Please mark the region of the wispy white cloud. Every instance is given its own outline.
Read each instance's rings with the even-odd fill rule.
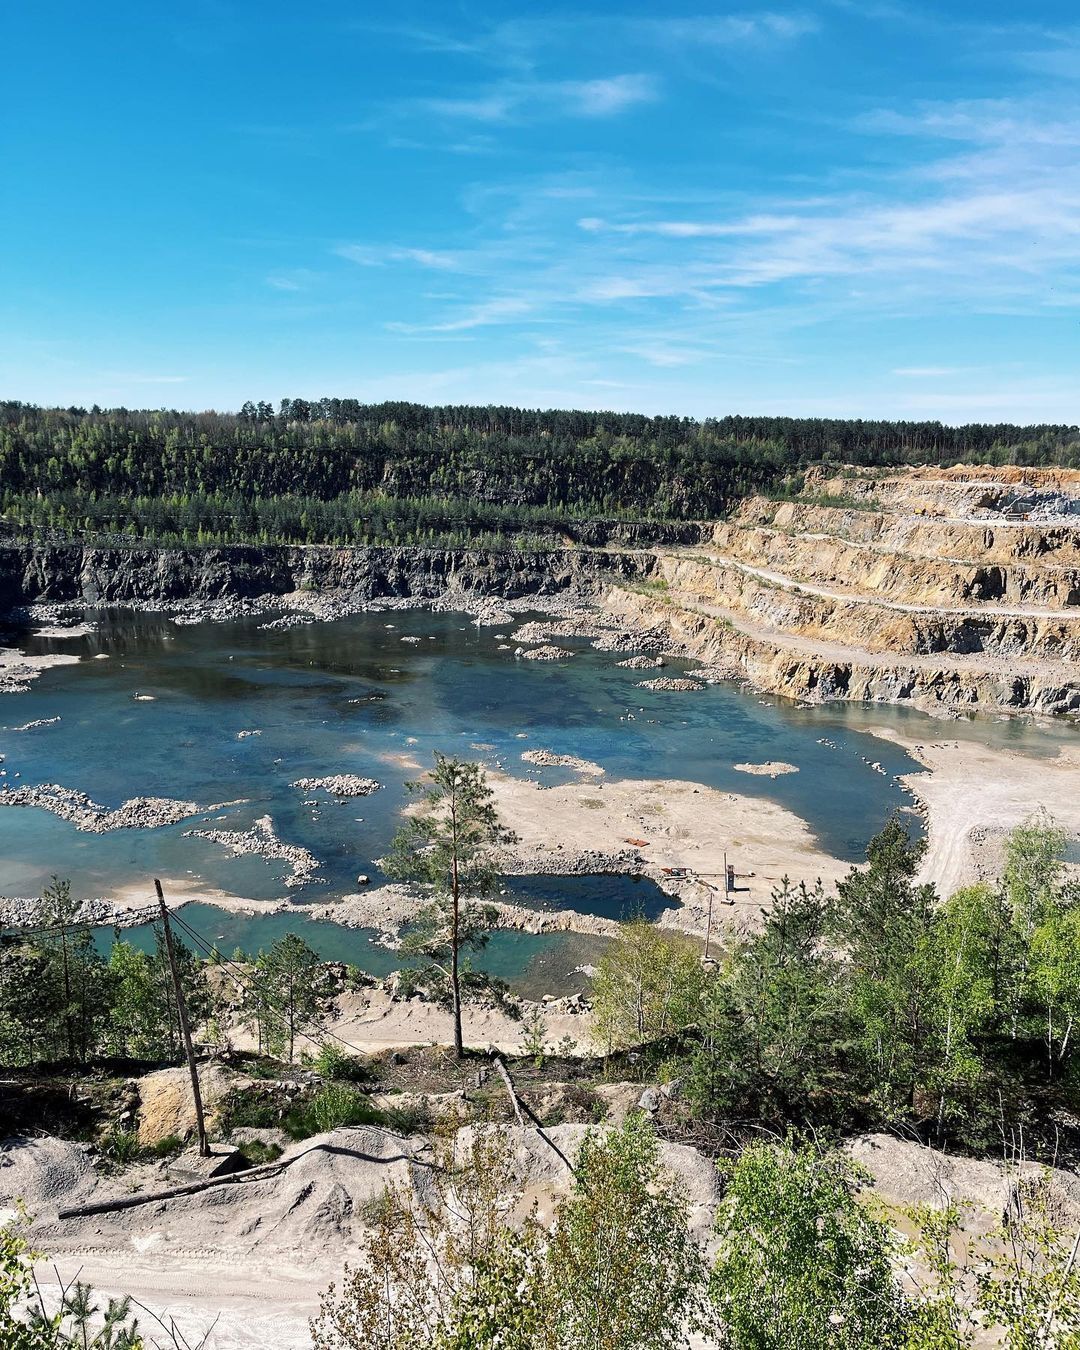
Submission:
[[[364,266],[378,267],[393,263],[410,263],[423,268],[444,271],[457,270],[461,265],[460,257],[456,253],[417,247],[348,244],[337,247],[333,251],[339,257]]]
[[[655,52],[658,43],[670,48],[708,48],[714,50],[790,43],[820,30],[819,18],[809,10],[749,10],[726,15],[708,14],[656,17],[643,17],[626,13],[591,14],[582,11],[507,20],[487,26],[479,25],[467,33],[419,27],[381,28],[381,32],[394,32],[405,44],[455,57],[471,57],[503,70],[532,71],[555,53],[594,49],[602,41],[604,51],[620,45]]]
[[[454,96],[421,99],[405,106],[406,110],[415,109],[441,117],[488,123],[502,123],[563,117],[600,118],[614,116],[637,105],[655,101],[659,96],[659,83],[653,75],[640,73],[625,73],[607,77],[582,80],[548,80],[504,81],[480,91]]]
[[[265,284],[273,289],[284,292],[297,293],[308,290],[320,279],[319,274],[309,268],[294,268],[273,272],[265,277]]]
[[[650,40],[656,40],[678,46],[728,48],[793,41],[820,31],[820,22],[816,15],[808,13],[780,13],[767,11],[760,13],[748,13],[718,16],[708,15],[632,20],[628,21],[628,30]]]
[[[644,215],[638,209],[579,218],[578,229],[597,244],[620,239],[618,276],[637,275],[626,263],[632,257],[643,267],[676,249],[686,268],[687,290],[849,283],[848,299],[893,308],[919,294],[932,305],[959,296],[980,308],[1015,304],[1032,311],[1076,290],[1065,282],[1080,271],[1080,104],[1047,99],[962,101],[883,111],[861,118],[855,128],[866,135],[919,137],[926,145],[906,169],[884,173],[875,187],[821,193],[796,202],[762,197],[749,209],[725,208],[693,217],[671,214]]]
[[[963,373],[963,368],[942,366],[922,366],[918,367],[902,367],[893,369],[891,373],[895,376],[903,378],[929,378],[933,379],[951,377]]]
[[[447,318],[439,321],[425,324],[411,324],[395,321],[386,326],[393,331],[411,333],[455,334],[482,327],[514,321],[530,313],[534,305],[527,299],[520,296],[502,296],[468,306]]]

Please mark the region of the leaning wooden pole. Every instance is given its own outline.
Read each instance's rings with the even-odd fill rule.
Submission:
[[[159,904],[167,955],[176,999],[179,1023],[190,1074],[194,1104],[200,1156],[210,1157],[210,1150],[206,1132],[202,1098],[187,1012],[177,965],[169,917],[160,880],[155,878],[154,883]]]

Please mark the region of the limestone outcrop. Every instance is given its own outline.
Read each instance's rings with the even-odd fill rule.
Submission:
[[[627,626],[662,623],[685,648],[711,665],[736,666],[754,685],[769,692],[805,700],[847,699],[939,705],[959,709],[1077,713],[1080,705],[1080,472],[978,468],[977,472],[916,470],[888,476],[811,477],[802,500],[748,499],[731,518],[716,525],[709,545],[663,550],[647,586],[613,585],[607,605]]]

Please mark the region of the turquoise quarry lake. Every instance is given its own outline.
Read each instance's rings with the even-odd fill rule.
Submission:
[[[291,894],[299,901],[320,900],[353,890],[359,872],[381,880],[377,862],[398,823],[408,780],[440,750],[553,784],[573,777],[563,769],[534,769],[519,759],[524,749],[544,749],[597,762],[611,778],[675,778],[775,800],[806,820],[825,850],[854,861],[891,811],[909,800],[893,778],[918,767],[903,750],[865,733],[868,726],[902,726],[929,737],[962,735],[1037,749],[1038,732],[1013,723],[939,723],[904,709],[839,705],[804,708],[722,684],[696,693],[653,692],[636,687],[644,673],[617,667],[618,655],[594,651],[585,640],[559,639],[577,655],[557,665],[525,661],[500,648],[514,628],[477,627],[462,615],[403,610],[282,629],[260,628],[265,619],[180,626],[161,616],[114,612],[86,614],[97,628],[83,637],[28,637],[26,651],[72,653],[88,659],[47,669],[26,694],[7,696],[0,705],[0,751],[8,784],[59,783],[111,808],[134,796],[152,795],[226,806],[212,828],[243,831],[268,814],[280,839],[306,847],[319,859],[321,880]],[[74,894],[93,898],[161,876],[183,878],[241,896],[265,899],[284,895],[282,862],[232,856],[217,842],[183,837],[194,821],[159,829],[86,834],[42,809],[0,808],[0,895],[35,895],[53,874],[71,878]],[[628,909],[655,910],[659,894],[648,883],[532,878],[513,883],[520,899],[617,916]],[[373,776],[385,786],[379,793],[342,804],[289,786],[294,779],[340,773]],[[520,966],[568,941],[566,936],[505,935],[498,959]],[[774,779],[745,775],[733,765],[783,759],[800,770]],[[245,933],[249,943],[272,929],[263,915]],[[12,728],[52,717],[61,721],[23,732]],[[671,662],[668,675],[691,663]],[[348,941],[368,943],[358,929]]]

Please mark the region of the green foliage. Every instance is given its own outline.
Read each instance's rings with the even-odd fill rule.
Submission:
[[[908,1310],[893,1270],[897,1244],[888,1226],[868,1213],[857,1197],[864,1178],[845,1156],[809,1146],[795,1148],[763,1143],[745,1150],[735,1162],[722,1168],[725,1189],[716,1220],[717,1250],[709,1289],[718,1318],[721,1346],[739,1350],[886,1350],[904,1347]]]
[[[30,1250],[18,1227],[24,1215],[17,1222],[0,1227],[0,1350],[167,1350],[206,1350],[211,1332],[196,1341],[189,1340],[170,1317],[168,1323],[146,1308],[140,1309],[156,1323],[151,1339],[144,1338],[133,1310],[133,1301],[129,1296],[110,1297],[103,1308],[96,1302],[93,1288],[77,1280],[60,1283],[58,1299],[46,1301],[32,1273],[32,1264],[39,1256]]]
[[[358,1264],[347,1269],[340,1289],[330,1286],[312,1330],[315,1350],[608,1350],[682,1350],[701,1310],[706,1268],[688,1229],[685,1199],[660,1165],[656,1140],[648,1123],[637,1117],[618,1130],[590,1137],[580,1152],[572,1194],[559,1205],[550,1235],[529,1214],[511,1224],[511,1211],[520,1194],[509,1148],[497,1138],[475,1135],[464,1156],[442,1158],[431,1174],[432,1192],[421,1205],[408,1193],[390,1189],[372,1214]]]
[[[350,1054],[332,1041],[326,1041],[321,1045],[313,1063],[314,1070],[322,1077],[331,1081],[357,1082],[363,1081],[370,1077],[370,1070],[368,1064],[358,1056]]]
[[[588,1346],[596,1350],[660,1350],[686,1346],[688,1333],[699,1318],[698,1299],[704,1283],[704,1263],[688,1228],[686,1198],[660,1163],[658,1144],[650,1123],[636,1113],[619,1129],[587,1136],[579,1154],[572,1195],[560,1205],[547,1254],[548,1303],[547,1318],[549,1338],[558,1347]]]
[[[1076,1261],[1080,1238],[1061,1231],[1054,1216],[1061,1203],[1049,1174],[1034,1175],[1017,1167],[1012,1174],[1012,1201],[1003,1219],[987,1230],[981,1216],[950,1205],[942,1209],[914,1207],[902,1213],[914,1235],[907,1244],[908,1266],[914,1286],[906,1350],[959,1350],[991,1343],[1009,1350],[1075,1350],[1080,1344],[1080,1272]]]
[[[782,1131],[792,1125],[838,1130],[902,1122],[940,1144],[959,1139],[978,1151],[992,1146],[1006,1116],[1038,1131],[1047,1092],[1068,1113],[1080,1108],[1075,1029],[1080,1018],[1080,892],[1062,872],[1063,837],[1047,818],[1036,817],[1009,836],[1002,882],[964,888],[944,902],[916,880],[923,850],[895,817],[868,846],[866,866],[853,868],[829,896],[821,886],[793,888],[786,879],[775,889],[759,933],[734,942],[717,965],[705,973],[683,941],[640,921],[626,925],[601,962],[593,982],[592,1035],[604,1050],[630,1050],[684,1032],[667,1051],[690,1115],[715,1125],[748,1117]]]
[[[345,1127],[383,1122],[383,1116],[362,1093],[344,1083],[329,1083],[309,1100],[291,1110],[282,1121],[283,1127],[295,1140]]]
[[[765,1119],[785,1119],[812,1114],[815,1103],[829,1092],[843,1096],[844,1086],[837,1050],[845,1038],[840,971],[827,941],[832,907],[821,886],[793,888],[786,877],[774,892],[761,933],[734,946],[716,978],[709,981],[702,1001],[700,1049],[691,1057],[687,1091],[699,1115],[753,1113]]]
[[[498,850],[515,839],[501,826],[482,766],[436,754],[434,768],[425,782],[407,785],[418,800],[404,826],[398,831],[383,865],[387,875],[427,887],[435,898],[418,912],[403,937],[402,952],[420,958],[423,965],[410,977],[433,994],[442,993],[452,1010],[456,1053],[463,1056],[462,1005],[464,994],[487,992],[493,987],[487,977],[462,962],[462,951],[482,949],[499,915],[493,906],[477,903],[494,892],[499,879]]]
[[[134,1161],[139,1155],[141,1151],[137,1132],[120,1128],[113,1128],[105,1135],[101,1144],[103,1154],[117,1164],[124,1165]]]
[[[879,422],[753,417],[696,420],[622,413],[479,407],[428,407],[400,402],[363,405],[353,399],[245,404],[239,414],[37,408],[16,402],[0,403],[0,508],[8,519],[30,529],[104,532],[118,540],[287,542],[484,544],[598,542],[621,530],[639,539],[664,537],[654,521],[714,518],[751,491],[791,492],[808,464],[883,465],[914,463],[1080,464],[1076,428]]]
[[[280,1126],[284,1112],[282,1108],[272,1096],[255,1095],[250,1089],[236,1088],[225,1094],[218,1106],[217,1113],[218,1126],[223,1136],[227,1138],[233,1130],[241,1128],[271,1128]]]
[[[540,1303],[533,1273],[541,1234],[529,1217],[519,1231],[508,1223],[506,1207],[513,1190],[512,1160],[505,1144],[476,1134],[464,1153],[456,1157],[445,1143],[430,1173],[430,1190],[422,1204],[407,1190],[389,1187],[368,1215],[357,1264],[346,1267],[340,1288],[332,1284],[323,1297],[320,1315],[312,1323],[313,1350],[496,1350],[533,1350]],[[497,1339],[502,1322],[506,1325],[506,1340]]]
[[[257,1035],[259,1053],[285,1054],[289,1063],[293,1062],[298,1037],[310,1040],[322,1025],[331,1005],[332,992],[325,969],[317,953],[299,935],[288,933],[259,955],[255,963],[255,978],[244,987],[244,1014]]]
[[[867,867],[853,870],[838,886],[833,929],[847,956],[847,993],[856,1052],[866,1081],[874,1084],[874,1094],[886,1118],[913,1106],[917,1085],[923,1081],[932,1056],[937,993],[932,937],[936,897],[933,887],[913,882],[926,845],[912,840],[896,815],[867,847]]]
[[[185,1146],[185,1141],[176,1135],[169,1135],[146,1147],[145,1152],[150,1156],[157,1158],[168,1158],[182,1151]]]
[[[532,1057],[536,1068],[542,1068],[545,1055],[548,1027],[541,1008],[535,1004],[525,1013],[522,1023],[522,1048],[525,1054]]]
[[[240,1150],[253,1166],[260,1166],[274,1162],[282,1155],[283,1149],[279,1144],[255,1139],[248,1139],[242,1145]]]
[[[105,1042],[106,1053],[124,1057],[175,1060],[183,1053],[174,992],[163,933],[155,927],[155,952],[147,954],[122,941],[115,942],[108,959],[111,1003]],[[197,1021],[209,1008],[209,996],[197,959],[174,934],[174,950],[179,974],[190,1016]]]
[[[0,945],[0,1054],[6,1064],[25,1064],[40,1060],[65,1060],[84,1064],[97,1050],[105,1032],[110,1001],[109,972],[94,947],[89,926],[75,922],[79,903],[71,898],[70,883],[54,878],[41,897],[33,930]]]
[[[696,1023],[701,1013],[705,979],[698,947],[689,939],[661,929],[641,918],[622,923],[618,936],[602,955],[592,982],[593,1021],[591,1030],[597,1044],[609,1052],[659,1040]]]
[[[166,956],[160,933],[154,954],[142,953],[124,941],[116,941],[107,960],[96,950],[90,926],[78,920],[79,903],[71,898],[69,882],[54,880],[42,896],[34,924],[24,932],[17,929],[0,943],[0,1063],[10,1066],[62,1060],[83,1064],[98,1055],[172,1061],[182,1054],[174,995]],[[196,1021],[209,1010],[209,994],[199,962],[181,942],[175,942],[177,965],[190,1013]]]

